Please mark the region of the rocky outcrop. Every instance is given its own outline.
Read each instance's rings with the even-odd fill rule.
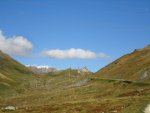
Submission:
[[[145,108],[144,113],[150,113],[150,104]]]

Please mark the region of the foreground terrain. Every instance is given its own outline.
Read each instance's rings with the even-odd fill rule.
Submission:
[[[110,79],[101,79],[93,77],[70,77],[63,75],[58,75],[56,76],[44,76],[42,79],[40,78],[31,82],[32,83],[28,83],[28,89],[19,89],[23,91],[21,93],[21,91],[9,97],[4,96],[6,97],[0,99],[0,106],[2,107],[10,105],[17,107],[18,107],[18,109],[11,112],[25,113],[29,112],[30,113],[54,113],[108,113],[142,113],[149,102],[150,98],[150,83],[134,82]]]

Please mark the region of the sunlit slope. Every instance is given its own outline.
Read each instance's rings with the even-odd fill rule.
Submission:
[[[145,48],[136,50],[133,52],[129,54],[125,55],[112,63],[98,71],[95,75],[98,77],[104,78],[108,78],[123,79],[131,80],[142,81],[150,81],[150,45],[146,47]]]

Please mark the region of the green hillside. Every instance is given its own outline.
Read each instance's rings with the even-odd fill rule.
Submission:
[[[17,87],[25,81],[29,79],[30,78],[32,77],[29,77],[33,75],[33,74],[30,70],[23,65],[13,59],[9,56],[5,54],[1,51],[0,52],[0,93],[1,95],[6,93],[3,91],[9,89],[13,90],[12,86],[13,87],[17,86]]]

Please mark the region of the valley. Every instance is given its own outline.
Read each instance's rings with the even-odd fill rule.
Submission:
[[[1,52],[0,56],[1,60],[0,77],[0,101],[1,113],[5,112],[18,113],[148,113],[144,111],[147,105],[150,104],[150,76],[149,72],[150,56],[150,50],[148,46],[142,50],[124,56],[119,59],[96,73],[88,72],[78,72],[78,70],[73,69],[69,69],[57,71],[41,74],[33,72],[26,67],[15,61],[10,57]],[[143,79],[137,78],[141,75],[138,73],[143,73],[147,69],[147,76]],[[7,110],[4,108],[8,106],[14,106],[16,110]],[[139,64],[133,65],[137,60]],[[130,64],[132,68],[127,68]],[[123,71],[126,67],[126,73]],[[120,76],[119,76],[121,72],[123,74]]]

